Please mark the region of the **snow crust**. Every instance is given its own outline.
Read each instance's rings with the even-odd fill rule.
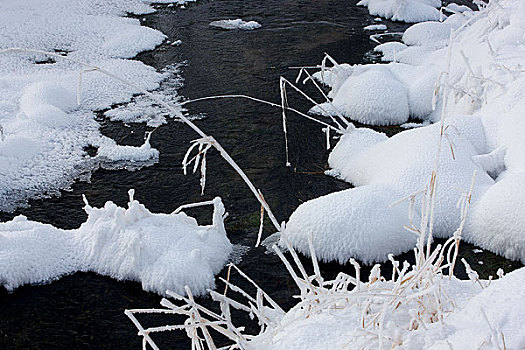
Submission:
[[[437,199],[434,217],[434,236],[449,237],[459,227],[461,216],[457,207],[458,199],[468,191],[474,172],[476,176],[468,217],[463,232],[463,239],[511,259],[525,261],[525,242],[522,237],[525,218],[523,203],[525,179],[525,120],[522,112],[525,107],[525,78],[522,67],[525,50],[524,4],[510,1],[490,4],[478,12],[467,11],[455,13],[443,22],[426,22],[413,25],[403,35],[403,42],[378,45],[376,50],[384,53],[384,60],[393,62],[387,64],[353,65],[341,64],[315,74],[315,78],[332,88],[328,95],[333,101],[311,111],[323,114],[323,110],[336,115],[336,111],[353,120],[373,125],[404,124],[412,117],[424,121],[419,128],[401,132],[390,138],[371,130],[349,126],[329,156],[330,173],[359,187],[337,197],[338,203],[329,203],[322,197],[301,205],[288,221],[293,239],[292,244],[307,255],[307,238],[314,228],[314,245],[322,259],[344,261],[356,256],[366,262],[383,260],[389,251],[372,251],[368,245],[330,255],[328,250],[352,245],[360,234],[352,230],[346,231],[333,224],[329,213],[336,207],[348,208],[347,217],[358,217],[357,226],[366,227],[365,223],[383,220],[374,207],[392,194],[399,199],[424,189],[428,185],[432,172],[438,163]],[[374,240],[389,239],[391,232],[382,227],[374,235]],[[439,148],[441,124],[428,124],[440,120],[444,117],[442,144]],[[421,196],[416,196],[415,207],[419,218]],[[315,226],[307,218],[316,217],[317,213],[323,213]],[[449,73],[449,89],[445,90],[444,71]],[[450,30],[455,30],[452,46],[448,46]],[[316,235],[338,239],[321,241]],[[447,107],[443,107],[443,93],[448,97]],[[403,250],[399,245],[393,245],[395,252]],[[404,250],[409,250],[413,247],[407,241]],[[450,69],[446,64],[450,54]],[[362,235],[372,235],[365,229]],[[384,193],[378,193],[378,188],[383,188]]]
[[[240,29],[241,30],[252,30],[260,28],[261,26],[262,25],[255,21],[250,21],[246,22],[241,19],[235,19],[233,20],[230,19],[226,20],[222,20],[214,21],[209,24],[211,25],[209,26],[216,27],[228,30]]]
[[[223,223],[224,207],[219,197],[214,200],[213,224],[209,226],[199,226],[195,219],[183,213],[175,214],[154,214],[133,198],[133,191],[130,191],[130,201],[127,208],[122,208],[109,201],[101,208],[93,208],[86,203],[85,210],[88,215],[87,220],[76,230],[63,230],[49,225],[27,220],[24,216],[18,216],[11,221],[0,224],[0,282],[9,292],[24,284],[47,283],[62,276],[80,271],[89,271],[113,277],[119,280],[131,280],[141,282],[144,290],[164,295],[167,289],[184,293],[184,286],[188,285],[195,294],[204,294],[208,288],[214,288],[214,275],[221,270],[232,251],[232,246],[227,238]]]
[[[101,135],[93,111],[109,108],[115,104],[128,103],[138,91],[96,71],[86,71],[81,65],[59,58],[53,58],[40,54],[14,53],[1,53],[0,58],[0,125],[3,131],[3,140],[0,144],[0,210],[12,210],[21,205],[29,198],[58,194],[58,189],[67,189],[76,178],[85,178],[99,163],[99,157],[88,157],[84,150],[86,146],[98,147],[107,157],[109,144],[113,141]],[[15,47],[48,51],[107,70],[147,90],[156,89],[167,76],[166,72],[158,72],[138,61],[128,60],[140,52],[152,49],[164,41],[165,35],[156,30],[141,26],[139,20],[125,17],[128,13],[136,15],[149,13],[155,10],[148,3],[140,0],[80,1],[53,0],[44,2],[36,0],[2,2],[0,14],[0,50]],[[128,160],[147,158],[144,153],[132,155],[132,149],[128,148]],[[156,154],[153,150],[150,154],[150,162]],[[145,150],[137,147],[133,149],[139,153]],[[116,147],[110,153],[115,154]]]

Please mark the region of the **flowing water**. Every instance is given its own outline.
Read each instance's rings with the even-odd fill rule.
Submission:
[[[227,94],[244,94],[279,103],[279,76],[293,80],[297,72],[289,67],[317,65],[327,52],[339,62],[361,63],[374,45],[363,27],[374,21],[367,11],[346,0],[272,0],[210,1],[200,0],[184,9],[159,4],[156,13],[144,17],[144,24],[162,31],[172,41],[182,39],[181,46],[165,44],[153,51],[140,54],[138,59],[160,70],[170,64],[186,61],[182,69],[184,84],[179,93],[188,98]],[[86,219],[80,194],[86,194],[91,204],[99,207],[109,199],[124,207],[128,188],[136,188],[136,198],[154,212],[169,212],[182,204],[221,196],[230,215],[226,222],[228,235],[233,244],[251,247],[238,265],[285,308],[293,305],[292,295],[298,291],[276,255],[265,254],[265,248],[254,248],[261,208],[238,175],[215,153],[209,154],[206,193],[200,197],[199,174],[183,176],[180,163],[190,142],[198,136],[182,123],[172,121],[158,129],[152,138],[152,143],[161,153],[159,163],[136,172],[98,170],[92,175],[91,183],[76,183],[71,192],[64,192],[60,198],[32,201],[30,207],[14,213],[64,228],[76,228]],[[124,309],[158,307],[161,299],[158,295],[142,291],[140,283],[119,281],[89,273],[77,273],[46,285],[21,287],[11,294],[0,288],[0,349],[92,349],[141,348],[141,341],[134,326],[123,313]],[[240,99],[197,102],[188,106],[190,114],[207,116],[197,122],[198,126],[221,142],[262,192],[279,220],[285,220],[301,202],[350,186],[323,174],[326,167],[325,137],[319,126],[297,116],[289,115],[290,150],[291,167],[285,167],[284,141],[279,109]],[[101,117],[102,131],[123,144],[140,145],[146,126],[110,122]],[[477,260],[484,260],[482,275],[494,274],[498,266],[510,269],[520,266],[487,253],[477,257],[470,246],[463,244],[463,253],[474,266]],[[260,22],[263,28],[253,31],[227,31],[208,26],[213,20],[241,18]],[[153,337],[163,349],[189,348],[185,334],[173,332]],[[141,318],[149,326],[167,324],[175,320],[160,316]],[[211,214],[204,209],[187,211],[203,224],[209,223]],[[346,267],[323,263],[322,268],[327,277]],[[290,104],[305,111],[309,105],[297,96],[291,95]],[[385,21],[391,32],[403,30],[406,26]],[[389,134],[397,132],[399,128],[377,128]],[[209,300],[201,297],[200,302],[209,307],[214,304]],[[265,235],[273,233],[270,223],[265,227]],[[0,214],[2,221],[10,218],[15,214]],[[234,282],[244,284],[239,278],[232,276]]]

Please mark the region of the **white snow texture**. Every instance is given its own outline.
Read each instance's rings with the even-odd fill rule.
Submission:
[[[159,154],[151,148],[149,153],[144,152],[144,147],[127,148],[119,150],[113,141],[101,135],[93,111],[110,108],[113,104],[129,102],[138,91],[96,71],[84,71],[85,67],[58,57],[52,58],[42,54],[12,52],[0,54],[0,125],[3,131],[0,149],[0,210],[11,210],[25,204],[26,199],[57,194],[59,190],[68,188],[77,177],[84,176],[95,167],[102,156],[88,157],[83,148],[89,146],[99,147],[105,162],[109,160],[154,160]],[[0,8],[0,50],[17,47],[55,52],[60,55],[107,70],[147,90],[155,89],[168,76],[138,61],[128,60],[140,52],[152,49],[163,42],[166,36],[156,30],[142,26],[138,19],[124,17],[128,13],[137,15],[151,13],[154,9],[142,0],[54,0],[48,1],[22,0],[18,1],[3,1]]]
[[[214,21],[210,23],[210,26],[230,30],[236,29],[247,30],[252,30],[260,28],[261,26],[262,25],[255,21],[250,21],[246,22],[241,19],[237,19],[233,20],[230,19],[226,20],[222,20]]]
[[[219,197],[214,200],[213,224],[209,226],[199,226],[195,219],[183,213],[175,214],[153,214],[137,201],[133,199],[133,193],[131,189],[128,209],[120,207],[109,201],[102,208],[93,208],[86,203],[85,210],[88,215],[87,220],[77,230],[62,230],[49,225],[27,220],[24,216],[18,216],[9,222],[0,223],[0,284],[10,291],[24,284],[46,283],[68,274],[91,271],[121,280],[140,281],[144,290],[164,295],[167,289],[183,294],[186,284],[196,295],[205,294],[208,288],[214,288],[214,275],[221,270],[232,251],[232,246],[227,238],[223,223],[224,207]]]

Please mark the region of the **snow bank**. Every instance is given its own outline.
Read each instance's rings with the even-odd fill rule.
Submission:
[[[261,26],[262,25],[255,21],[250,21],[246,22],[241,19],[237,19],[233,20],[227,19],[229,20],[222,20],[214,21],[210,23],[210,26],[230,30],[235,29],[248,30],[252,30],[260,28]]]
[[[439,349],[459,349],[472,350],[481,348],[494,349],[522,349],[525,342],[525,336],[522,331],[524,305],[521,301],[525,294],[525,289],[521,288],[525,281],[525,269],[520,269],[498,280],[493,281],[484,289],[470,281],[461,281],[455,278],[438,277],[436,284],[448,296],[447,300],[454,300],[455,307],[451,307],[449,302],[445,302],[442,322],[436,319],[414,330],[403,329],[414,322],[416,310],[409,311],[404,299],[399,299],[398,309],[374,324],[362,324],[364,305],[369,305],[369,311],[374,312],[374,297],[366,293],[347,293],[345,301],[344,294],[333,297],[330,309],[326,305],[331,295],[322,295],[319,299],[325,308],[308,310],[304,307],[305,302],[300,303],[289,311],[278,321],[252,340],[246,348],[255,350],[262,349],[319,349],[323,348],[338,349],[376,349],[381,347],[376,334],[384,335],[383,348],[438,350]],[[376,291],[379,295],[380,291],[391,290],[391,281],[372,283],[370,292]],[[383,322],[383,329],[379,331],[378,322]]]
[[[163,294],[169,289],[183,293],[185,285],[189,285],[194,293],[203,294],[210,288],[214,288],[214,275],[221,270],[232,250],[223,225],[224,206],[218,197],[214,201],[213,225],[209,226],[199,226],[195,219],[183,213],[175,214],[153,214],[137,201],[133,199],[133,191],[130,191],[130,201],[127,209],[119,207],[111,202],[107,202],[103,208],[94,208],[86,204],[85,210],[88,215],[88,220],[75,230],[61,230],[50,225],[29,221],[21,215],[9,222],[0,223],[0,282],[9,292],[24,284],[46,283],[77,271],[90,271],[122,280],[140,281],[144,290]]]
[[[99,125],[94,118],[94,110],[107,109],[114,105],[129,102],[138,91],[98,72],[93,71],[83,72],[84,68],[72,62],[39,54],[1,53],[0,58],[0,123],[5,141],[0,143],[0,210],[11,210],[25,203],[28,198],[58,194],[58,190],[68,188],[77,177],[83,176],[98,165],[98,160],[88,157],[83,147],[105,144],[111,141],[99,133]],[[157,88],[160,82],[168,78],[166,72],[158,72],[140,62],[127,59],[142,51],[153,49],[166,38],[158,31],[140,25],[140,20],[124,17],[129,13],[136,15],[149,13],[154,10],[148,3],[140,0],[84,1],[53,0],[45,2],[34,0],[24,0],[15,2],[3,2],[0,6],[0,50],[15,47],[42,50],[52,52],[105,69],[148,90]],[[79,76],[82,71],[82,79],[79,85]]]
[[[346,215],[362,215],[361,222],[371,222],[378,216],[373,209],[377,199],[394,194],[402,198],[427,187],[432,172],[438,163],[437,199],[434,220],[434,234],[438,237],[449,237],[460,224],[460,212],[456,207],[457,200],[469,188],[473,173],[477,172],[469,216],[462,237],[469,242],[516,260],[525,261],[525,242],[522,238],[522,229],[525,225],[525,209],[522,204],[525,167],[525,122],[522,111],[525,106],[525,76],[521,67],[525,53],[523,18],[525,14],[525,5],[509,1],[499,1],[477,12],[455,13],[444,22],[426,22],[413,25],[403,34],[403,43],[380,44],[377,50],[385,53],[384,59],[397,62],[357,66],[341,64],[315,74],[316,78],[332,88],[329,93],[332,103],[323,105],[325,110],[335,114],[334,109],[351,119],[367,124],[384,125],[405,123],[409,117],[421,119],[425,123],[437,121],[444,117],[442,147],[438,148],[441,126],[436,124],[402,132],[390,138],[370,130],[350,128],[346,130],[329,157],[331,173],[365,190],[382,186],[386,193],[360,196],[361,202]],[[356,232],[345,233],[332,225],[329,215],[323,215],[315,227],[315,234],[338,238],[338,242],[323,242],[328,247],[354,245]],[[335,205],[345,208],[354,199],[341,195],[337,204],[326,203],[322,198],[310,201],[297,209],[297,213],[328,213]],[[313,225],[301,214],[301,220],[296,220],[294,215],[289,219],[294,232],[293,245],[304,252],[305,243]],[[365,244],[362,249],[334,255],[330,258],[341,262],[355,256],[367,261],[375,260]],[[450,55],[449,89],[444,89],[447,55]],[[456,31],[451,48],[448,47],[448,36],[452,28]],[[377,232],[375,240],[387,239],[389,234]],[[443,93],[448,93],[448,105],[443,109]],[[412,246],[405,244],[406,251]],[[438,94],[433,102],[435,90]]]
[[[367,7],[371,15],[379,16],[396,21],[411,23],[426,21],[439,20],[440,18],[440,13],[438,9],[441,5],[441,0],[362,0],[357,3],[357,5]]]

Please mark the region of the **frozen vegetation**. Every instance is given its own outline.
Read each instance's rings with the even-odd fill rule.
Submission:
[[[10,291],[24,284],[48,283],[65,275],[81,271],[86,272],[90,271],[122,280],[131,280],[141,282],[144,290],[165,294],[167,289],[183,293],[185,285],[190,286],[196,294],[204,294],[208,288],[214,288],[215,279],[214,275],[222,269],[232,251],[232,246],[227,238],[223,223],[224,207],[219,197],[213,200],[213,223],[209,226],[199,226],[195,219],[181,212],[172,214],[154,214],[133,198],[133,191],[131,190],[128,208],[122,208],[109,201],[101,208],[93,208],[86,202],[85,210],[88,215],[87,220],[76,230],[63,230],[50,225],[27,220],[24,216],[18,216],[11,221],[0,224],[0,284]]]
[[[57,57],[36,53],[4,52],[0,53],[0,124],[3,138],[0,146],[0,210],[12,210],[30,198],[59,194],[58,190],[68,188],[76,178],[84,178],[101,162],[116,169],[124,159],[126,167],[131,162],[149,164],[158,157],[158,152],[145,143],[142,147],[122,147],[99,133],[99,125],[94,118],[94,111],[106,109],[115,104],[129,102],[140,89],[151,90],[159,87],[159,83],[175,77],[176,69],[159,72],[140,62],[129,59],[141,51],[153,49],[166,38],[161,32],[140,25],[140,20],[123,16],[151,13],[154,9],[146,2],[137,0],[87,1],[76,0],[72,1],[58,0],[49,1],[26,0],[2,2],[0,14],[0,50],[16,47],[53,52]],[[107,112],[108,117],[128,121],[151,121],[143,116],[139,119],[137,109],[131,108],[125,118],[121,110]],[[111,72],[122,78],[137,83],[136,87],[127,86],[108,76],[72,61],[79,61]],[[83,149],[87,146],[93,146],[101,150],[96,157],[89,157]],[[163,122],[162,117],[156,117],[153,125]],[[132,110],[136,118],[131,118]]]
[[[210,26],[230,30],[236,29],[247,30],[252,30],[260,28],[261,26],[262,25],[255,21],[250,21],[246,22],[241,19],[237,19],[233,20],[230,19],[226,20],[222,20],[214,21],[210,23]]]

